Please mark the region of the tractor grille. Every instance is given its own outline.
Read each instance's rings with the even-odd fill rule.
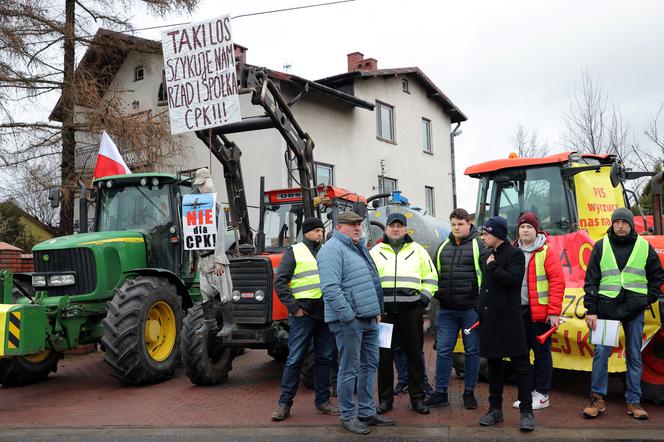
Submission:
[[[265,298],[261,301],[257,301],[253,298],[244,297],[238,301],[233,303],[235,322],[239,324],[267,324],[271,319],[273,277],[273,273],[271,261],[265,257],[241,257],[232,259],[230,266],[233,285],[233,290],[248,294],[261,290],[265,293]]]
[[[33,252],[35,268],[35,273],[50,273],[75,272],[76,282],[74,286],[52,287],[45,287],[49,296],[77,295],[90,293],[94,291],[96,287],[96,274],[95,259],[91,250],[86,248],[75,248],[68,249]],[[49,256],[47,260],[43,259],[45,255]]]

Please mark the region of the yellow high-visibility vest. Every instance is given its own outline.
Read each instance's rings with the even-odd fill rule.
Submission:
[[[623,288],[639,294],[647,295],[648,290],[646,274],[645,268],[649,250],[649,245],[646,240],[638,236],[631,253],[625,266],[621,272],[618,267],[608,236],[605,236],[602,242],[602,257],[600,262],[601,278],[599,288],[599,293],[610,298],[615,298]]]
[[[299,243],[292,246],[293,251],[296,264],[293,275],[290,282],[290,286],[293,297],[297,299],[317,299],[322,297],[322,292],[320,286],[320,279],[316,259],[305,243]]]

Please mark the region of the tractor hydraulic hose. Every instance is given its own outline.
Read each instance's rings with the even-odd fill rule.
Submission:
[[[662,188],[662,182],[664,177],[663,172],[659,172],[652,178],[651,183],[651,191],[653,210],[653,218],[655,231],[655,235],[663,235],[662,222],[662,206],[661,202]]]

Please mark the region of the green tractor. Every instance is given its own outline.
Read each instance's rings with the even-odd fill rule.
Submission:
[[[179,361],[180,331],[185,311],[201,298],[191,252],[184,250],[182,239],[181,195],[191,191],[191,179],[167,174],[150,173],[103,177],[94,181],[95,223],[92,233],[84,233],[48,240],[33,247],[34,273],[13,275],[4,271],[0,278],[4,288],[4,298],[0,307],[0,384],[7,386],[25,385],[43,380],[56,369],[63,352],[83,344],[100,343],[113,375],[126,385],[140,385],[156,383],[171,378]],[[82,204],[81,220],[87,219],[87,206]]]

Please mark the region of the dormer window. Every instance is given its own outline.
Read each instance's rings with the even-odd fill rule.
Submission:
[[[135,67],[135,76],[134,81],[139,81],[144,79],[144,66],[142,65],[140,65]]]

